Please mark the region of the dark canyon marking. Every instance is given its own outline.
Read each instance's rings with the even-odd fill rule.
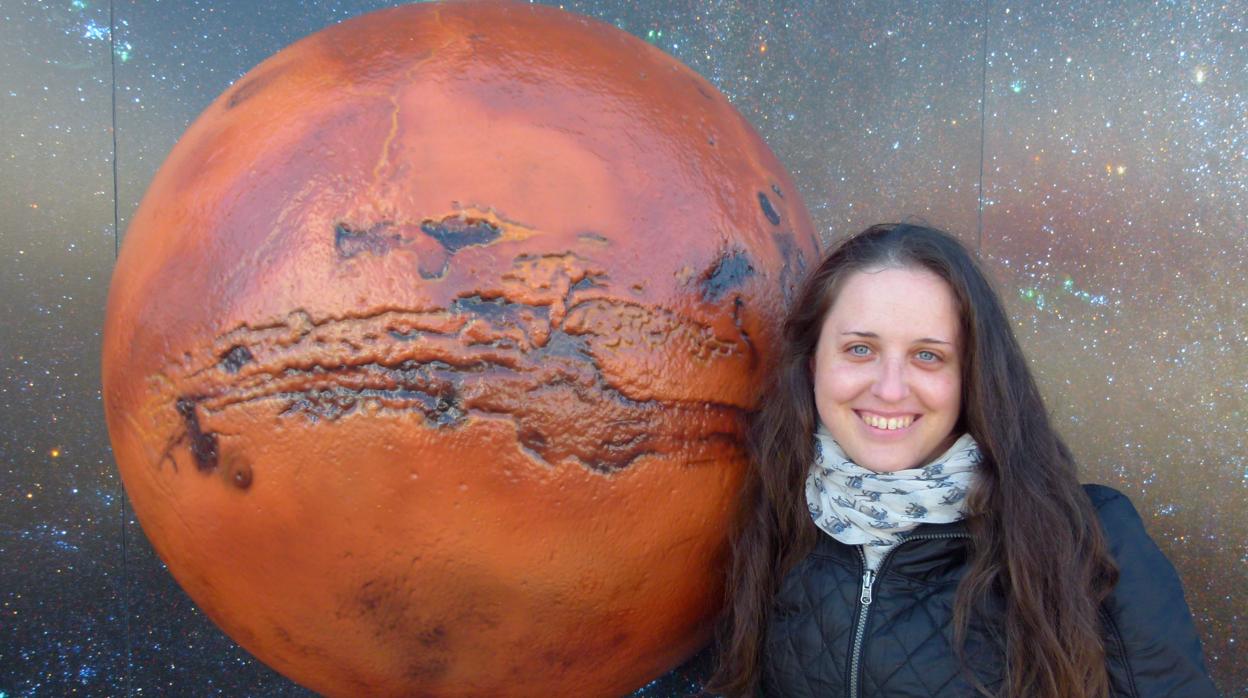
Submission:
[[[176,400],[176,409],[178,413],[184,420],[187,437],[190,442],[190,448],[198,469],[202,472],[214,471],[218,464],[218,439],[215,433],[202,431],[197,412],[197,399],[183,397]]]
[[[758,198],[761,210],[767,219],[774,225],[780,225],[781,219],[778,213],[767,196],[764,192],[758,192]]]
[[[230,355],[236,347],[247,347],[255,370],[233,373],[235,385],[213,384],[209,394],[191,391],[175,405],[184,423],[184,437],[201,472],[220,466],[228,482],[244,490],[250,484],[251,468],[234,456],[218,456],[217,435],[204,431],[203,416],[247,404],[276,399],[280,416],[334,421],[355,413],[411,411],[422,415],[425,428],[457,430],[471,415],[509,419],[515,424],[519,446],[540,464],[571,462],[604,475],[628,468],[641,457],[677,452],[696,442],[707,448],[735,447],[740,407],[708,401],[684,402],[662,399],[632,399],[609,381],[595,358],[596,346],[605,339],[574,302],[567,312],[580,318],[570,326],[550,326],[550,307],[472,293],[453,300],[446,309],[451,315],[472,317],[467,323],[431,318],[430,311],[410,314],[391,310],[371,316],[311,321],[305,313],[291,313],[287,322],[299,330],[299,339],[290,345],[291,334],[274,325],[231,333],[221,356]],[[325,356],[322,334],[339,338],[345,335],[387,336],[411,348],[395,356],[387,350],[371,354],[362,342],[335,360]],[[712,294],[726,294],[753,270],[743,252],[727,252],[705,279]],[[634,303],[598,300],[586,302],[626,314],[654,312]],[[551,327],[540,346],[524,336],[529,325]],[[741,332],[741,301],[734,300],[734,319]],[[754,353],[749,337],[742,331],[740,349]]]

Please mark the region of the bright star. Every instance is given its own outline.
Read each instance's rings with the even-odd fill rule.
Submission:
[[[93,20],[89,20],[83,27],[83,31],[82,38],[92,40],[107,40],[109,35],[109,27],[98,24]]]

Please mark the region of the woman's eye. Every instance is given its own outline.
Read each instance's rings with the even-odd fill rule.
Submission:
[[[933,352],[926,350],[921,350],[915,355],[921,362],[934,362],[939,360],[939,356]]]
[[[870,354],[870,349],[864,345],[854,345],[849,347],[848,351],[851,355],[858,356],[866,356]]]

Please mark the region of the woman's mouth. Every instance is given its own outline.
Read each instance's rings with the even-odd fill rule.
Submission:
[[[856,412],[863,422],[869,426],[875,429],[887,431],[898,431],[907,428],[921,416],[910,414],[898,416],[886,416],[863,412]]]

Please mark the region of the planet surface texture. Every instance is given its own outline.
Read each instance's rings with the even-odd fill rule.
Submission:
[[[292,680],[326,695],[617,695],[634,690],[679,664],[708,641],[745,466],[742,416],[756,404],[785,303],[818,248],[809,218],[790,176],[746,121],[710,83],[658,49],[609,25],[548,7],[493,2],[413,5],[364,15],[305,38],[261,63],[216,99],[185,133],[158,172],[127,231],[110,288],[103,347],[103,394],[111,442],[127,492],[151,545],[195,603],[241,646]]]

